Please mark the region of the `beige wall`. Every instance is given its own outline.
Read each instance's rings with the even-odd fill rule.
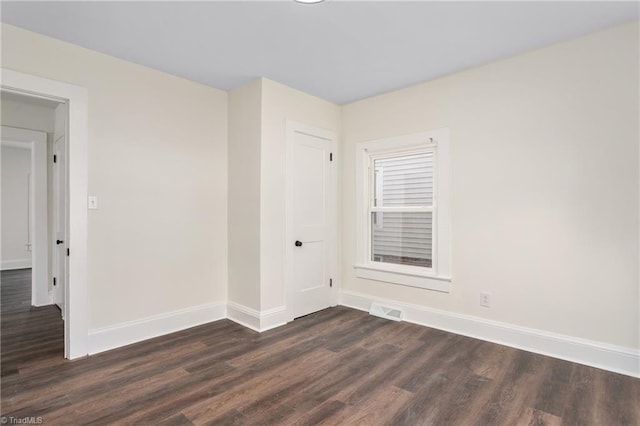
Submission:
[[[633,348],[639,348],[639,276],[638,272],[639,166],[638,23],[619,27],[349,105],[343,107],[343,258],[342,271],[345,290]],[[354,149],[357,142],[443,127],[451,129],[453,181],[453,281],[451,294],[447,294],[355,278],[353,267],[355,258]],[[492,293],[492,308],[479,307],[480,291]]]
[[[88,194],[99,196],[99,209],[88,213],[88,306],[90,330],[227,299],[227,96],[225,92],[43,36],[2,24],[2,67],[86,87],[88,91],[89,137]]]
[[[231,91],[229,97],[229,289],[229,297],[231,301],[258,311],[263,311],[285,306],[285,257],[286,147],[285,132],[287,119],[340,133],[340,107],[331,103],[264,78],[260,78]]]
[[[294,242],[285,240],[286,170],[286,148],[285,131],[287,119],[334,132],[340,134],[340,107],[334,104],[267,79],[262,79],[262,156],[261,187],[260,242],[261,264],[261,310],[268,310],[285,305],[285,245]]]
[[[229,202],[228,206],[229,252],[229,301],[257,310],[260,310],[260,214],[261,132],[261,115],[262,81],[258,79],[229,92]]]
[[[2,266],[9,265],[13,262],[20,261],[25,265],[21,267],[30,267],[32,254],[27,248],[29,228],[29,185],[28,181],[31,170],[31,151],[27,149],[6,146],[2,146],[0,157],[1,163],[0,167],[1,173],[1,204],[2,208],[1,217],[1,260]]]
[[[284,305],[285,119],[290,119],[341,133],[342,197],[342,286],[344,290],[635,348],[639,347],[639,274],[638,23],[623,26],[345,106],[338,106],[263,78],[228,93],[224,92],[7,25],[2,25],[2,67],[87,87],[89,96],[89,194],[99,196],[99,210],[89,212],[89,295],[90,329],[95,329],[217,301],[230,300],[256,310],[267,310]],[[354,277],[354,146],[356,142],[440,128],[450,127],[453,167],[453,286],[449,294],[358,279]],[[479,307],[479,292],[492,292],[492,308]]]

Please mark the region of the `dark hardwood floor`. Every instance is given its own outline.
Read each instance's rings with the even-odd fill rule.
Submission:
[[[43,424],[60,425],[99,424],[227,424],[278,425],[282,424],[453,425],[640,425],[640,380],[408,323],[387,321],[350,308],[336,307],[304,317],[284,326],[259,335],[226,319],[75,361],[63,360],[62,324],[56,307],[31,308],[29,302],[29,270],[2,272],[2,415],[8,418],[41,417]]]
[[[1,337],[0,342],[1,346],[0,357],[2,382],[7,377],[18,374],[22,370],[54,360],[62,360],[64,355],[64,338],[63,323],[60,310],[54,305],[36,308],[31,306],[31,269],[22,269],[1,272],[0,292],[1,298],[1,323],[0,327]],[[3,385],[3,394],[5,389]]]

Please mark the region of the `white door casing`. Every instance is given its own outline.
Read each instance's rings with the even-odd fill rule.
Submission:
[[[337,256],[336,161],[332,158],[336,147],[336,137],[332,132],[293,122],[287,121],[287,251],[287,309],[290,320],[337,304]]]
[[[68,170],[68,240],[64,243],[72,252],[67,261],[67,285],[65,295],[65,357],[71,359],[82,357],[88,354],[87,266],[87,183],[88,165],[87,161],[88,135],[88,95],[87,88],[3,68],[0,69],[2,89],[16,93],[50,99],[60,102],[67,102],[68,108],[67,148]]]
[[[66,251],[68,239],[67,188],[68,177],[67,172],[67,109],[66,104],[60,104],[55,111],[54,141],[53,148],[55,161],[53,165],[53,179],[54,227],[52,247],[53,253],[53,275],[55,279],[53,290],[54,302],[60,307],[63,319],[66,318],[65,296],[67,284],[67,255]]]

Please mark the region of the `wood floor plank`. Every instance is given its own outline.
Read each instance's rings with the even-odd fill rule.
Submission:
[[[12,411],[17,409],[25,404],[40,404],[42,399],[46,399],[50,394],[79,392],[86,398],[95,395],[102,395],[105,387],[112,388],[119,388],[126,384],[139,378],[149,377],[167,370],[178,367],[187,360],[190,355],[196,354],[207,346],[199,342],[193,342],[182,347],[168,351],[157,351],[140,358],[124,359],[91,371],[81,376],[71,376],[64,380],[52,383],[46,387],[36,388],[31,392],[22,394],[6,400],[7,407],[11,407]]]
[[[396,386],[412,392],[423,383],[426,377],[430,375],[433,370],[438,363],[437,359],[443,359],[448,358],[455,336],[443,334],[437,336],[428,343],[418,347],[408,352],[404,351],[408,356],[405,364],[407,367],[397,369],[393,382]]]
[[[524,416],[525,411],[535,403],[538,389],[544,381],[544,370],[540,368],[540,360],[550,360],[549,358],[523,351],[513,350],[514,355],[506,369],[506,373],[498,380],[493,380],[493,390],[492,394],[479,418],[480,424],[514,424],[520,416]]]
[[[235,369],[224,362],[220,362],[213,365],[209,368],[168,383],[166,387],[147,392],[146,394],[136,399],[135,404],[129,404],[116,411],[109,412],[96,419],[96,424],[106,424],[119,423],[136,425],[141,424],[155,424],[165,420],[184,409],[234,387],[228,384],[240,382],[245,374],[242,370]]]
[[[341,401],[330,399],[318,405],[309,412],[305,413],[305,415],[300,417],[295,423],[301,425],[314,425],[339,424],[333,417],[344,410],[345,404]]]
[[[567,399],[570,394],[571,387],[569,383],[571,375],[573,364],[567,361],[559,360],[554,360],[544,374],[545,376],[537,392],[538,392],[536,399],[532,406],[536,410],[547,413],[560,418],[567,403]]]
[[[192,421],[197,424],[205,423],[217,417],[216,413],[220,411],[219,407],[223,407],[227,410],[241,410],[266,393],[278,393],[288,386],[293,378],[295,384],[303,381],[298,377],[306,372],[314,371],[319,375],[318,371],[313,369],[329,364],[335,355],[328,351],[322,350],[315,350],[299,356],[295,365],[291,365],[286,362],[274,367],[260,371],[251,378],[246,380],[241,384],[226,392],[220,393],[182,411]],[[316,375],[307,378],[313,379]]]
[[[193,423],[181,413],[179,413],[157,422],[153,424],[160,426],[181,426],[192,425]],[[114,423],[115,426],[119,423]]]
[[[227,425],[464,425],[576,425],[640,425],[640,380],[633,378],[404,322],[393,322],[342,306],[326,309],[264,333],[257,333],[226,319],[73,361],[63,360],[63,322],[56,306],[30,307],[30,270],[1,272],[1,415],[19,418],[42,416],[44,425],[179,425],[202,424]]]
[[[518,426],[561,426],[562,422],[561,418],[539,410],[531,408],[525,410],[524,415],[520,417],[515,425]]]
[[[115,411],[120,407],[127,404],[128,401],[134,400],[148,392],[152,392],[154,389],[161,388],[174,381],[189,374],[183,369],[179,368],[177,369],[169,370],[116,387],[100,394],[87,397],[80,392],[70,393],[68,398],[79,401],[73,405],[74,414],[84,416],[84,422],[90,422],[106,413]],[[68,407],[66,406],[51,411],[47,410],[39,414],[50,422],[57,424],[61,424],[65,422],[68,417]],[[21,411],[17,413],[16,417],[28,417],[28,411]]]
[[[391,420],[395,413],[407,404],[413,396],[412,393],[391,385],[384,385],[374,389],[364,397],[347,404],[339,411],[334,412],[324,420],[322,424],[333,425],[339,424],[352,425],[380,425],[393,424]]]

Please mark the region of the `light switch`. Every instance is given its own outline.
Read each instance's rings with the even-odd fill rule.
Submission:
[[[88,199],[88,209],[98,209],[98,201],[97,196],[89,196]]]

